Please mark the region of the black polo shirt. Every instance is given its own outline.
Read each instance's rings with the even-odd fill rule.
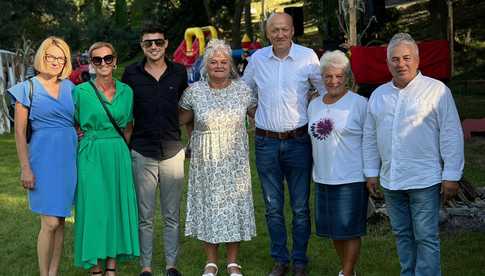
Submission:
[[[141,62],[126,67],[122,77],[122,82],[126,83],[133,89],[134,101],[133,113],[134,119],[134,128],[131,140],[131,148],[146,157],[162,160],[170,158],[176,155],[182,148],[178,116],[178,103],[181,96],[187,86],[187,74],[184,66],[170,61],[166,60],[167,67],[165,71],[158,81],[144,69],[146,59]]]

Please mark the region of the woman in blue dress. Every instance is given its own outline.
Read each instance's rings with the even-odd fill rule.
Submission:
[[[21,167],[21,182],[24,188],[28,189],[29,206],[32,211],[40,215],[41,225],[37,243],[38,263],[41,276],[50,276],[58,274],[59,264],[63,246],[64,228],[65,217],[70,216],[76,184],[76,155],[77,137],[74,126],[74,106],[72,98],[72,91],[74,86],[67,78],[72,70],[70,48],[62,39],[55,37],[49,37],[42,42],[36,53],[34,61],[34,68],[40,73],[35,77],[18,84],[9,89],[9,93],[15,100],[15,136],[18,156]],[[26,135],[27,125],[29,118],[32,126],[32,135],[29,144]],[[32,98],[30,99],[30,88],[32,84]],[[30,107],[30,116],[28,111]]]

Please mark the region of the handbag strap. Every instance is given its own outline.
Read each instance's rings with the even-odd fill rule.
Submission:
[[[100,93],[93,82],[91,81],[89,81],[89,82],[93,88],[98,98],[102,105],[102,106],[106,113],[111,123],[118,133],[122,138],[126,144],[128,144],[125,138],[121,129],[116,122],[112,116],[111,112],[108,109],[100,94]]]
[[[30,78],[28,79],[27,79],[29,86],[29,101],[30,103],[28,109],[28,114],[27,118],[29,121],[31,109],[32,105],[33,97],[33,83],[31,78]]]

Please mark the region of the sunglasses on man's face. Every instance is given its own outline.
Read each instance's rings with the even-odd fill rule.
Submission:
[[[165,39],[161,38],[159,39],[149,39],[141,41],[142,47],[147,48],[151,47],[153,44],[154,42],[157,47],[162,47],[165,43]]]
[[[114,56],[112,55],[107,55],[103,57],[98,56],[94,56],[91,58],[91,62],[95,65],[98,66],[102,64],[102,63],[104,59],[104,63],[108,65],[112,64],[114,60]]]

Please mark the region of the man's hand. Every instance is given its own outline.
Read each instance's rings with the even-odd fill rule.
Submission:
[[[311,102],[313,99],[318,97],[319,95],[319,94],[318,90],[314,89],[310,89],[307,93],[308,100],[310,100],[307,102]]]
[[[458,182],[454,181],[444,180],[443,179],[441,187],[441,191],[442,197],[444,201],[445,202],[455,197],[459,189],[459,185]]]
[[[367,180],[367,188],[370,194],[371,195],[375,197],[377,196],[377,192],[378,178],[376,177],[368,177]]]

